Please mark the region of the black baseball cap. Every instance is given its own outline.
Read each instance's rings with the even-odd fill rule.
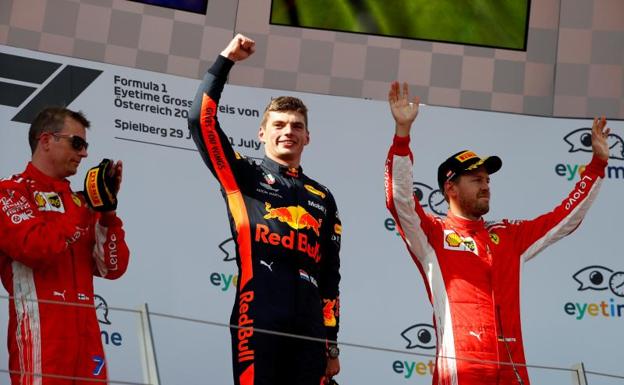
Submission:
[[[502,166],[502,160],[497,156],[491,156],[482,158],[472,151],[468,150],[463,150],[447,158],[438,168],[437,180],[439,188],[443,191],[443,187],[445,182],[467,171],[473,170],[481,166],[484,166],[489,175],[498,171]]]

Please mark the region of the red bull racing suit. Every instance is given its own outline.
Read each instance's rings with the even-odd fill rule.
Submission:
[[[488,222],[463,219],[450,212],[445,219],[425,213],[412,191],[412,155],[409,145],[409,137],[395,137],[387,158],[385,174],[387,206],[395,219],[410,254],[422,274],[433,309],[437,340],[437,355],[433,384],[471,385],[518,384],[520,377],[525,385],[530,384],[526,367],[518,364],[525,364],[520,316],[520,277],[522,264],[551,244],[572,232],[580,223],[595,198],[603,179],[606,162],[594,157],[568,197],[552,211],[532,220]],[[495,362],[511,363],[506,365]]]
[[[328,189],[305,175],[300,168],[287,168],[266,157],[258,164],[236,153],[221,128],[216,113],[226,78],[234,62],[220,55],[204,78],[196,95],[189,119],[189,128],[203,159],[220,183],[227,207],[232,234],[236,244],[236,260],[239,272],[236,299],[231,316],[231,324],[239,327],[231,329],[234,382],[241,385],[280,384],[318,385],[324,373],[326,364],[325,344],[267,334],[256,329],[262,329],[332,340],[337,338],[339,315],[339,253],[341,234],[341,224],[334,199]]]
[[[93,384],[93,380],[107,380],[106,364],[94,302],[93,275],[114,280],[125,273],[130,253],[125,243],[121,220],[115,216],[102,218],[87,207],[83,196],[72,191],[69,182],[47,176],[30,163],[24,172],[0,182],[0,272],[3,285],[12,298],[9,302],[9,323],[8,332],[9,366],[12,385],[80,385]],[[82,378],[77,380],[63,379],[58,376]]]

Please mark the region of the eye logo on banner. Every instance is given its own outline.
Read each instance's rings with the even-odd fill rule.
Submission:
[[[99,323],[103,325],[111,326],[112,324],[109,318],[109,309],[108,305],[106,301],[102,296],[95,294],[94,297],[94,302],[97,318]],[[121,333],[116,331],[112,332],[108,330],[102,329],[100,332],[102,343],[106,346],[112,345],[118,347],[122,346],[123,342],[123,338]]]
[[[404,330],[401,335],[407,342],[406,349],[413,349],[417,348],[428,349],[433,349],[436,347],[435,334],[435,330],[432,324],[420,323],[411,326]]]
[[[596,265],[583,268],[573,275],[573,279],[580,284],[578,291],[591,290],[595,290],[600,291],[610,289],[613,294],[620,297],[624,297],[624,272],[615,272],[607,267]]]
[[[104,71],[72,65],[68,65],[9,54],[0,53],[0,68],[3,68],[3,78],[9,81],[3,81],[2,92],[3,96],[0,100],[0,104],[10,107],[18,107],[31,98],[11,120],[29,124],[40,110],[47,106],[59,105],[68,106]]]
[[[583,295],[583,297],[590,297],[593,302],[586,302],[578,300],[570,301],[564,304],[563,309],[566,314],[573,317],[577,320],[593,321],[595,319],[606,319],[621,320],[624,316],[624,304],[621,297],[624,297],[624,271],[615,271],[608,267],[597,265],[591,265],[581,269],[572,275],[573,280],[580,284],[577,288],[577,292],[583,292],[600,291],[605,293],[605,297],[595,299],[596,295]]]
[[[591,137],[591,128],[580,128],[571,132],[564,137],[564,141],[570,145],[569,152],[574,152],[581,151],[590,153],[592,152]],[[624,160],[624,141],[618,134],[610,133],[607,139],[610,151],[609,158],[614,159]]]
[[[419,349],[431,350],[436,348],[435,331],[433,325],[425,323],[419,323],[410,326],[400,333],[401,337],[407,342],[406,349]],[[435,368],[435,363],[433,358],[425,362],[421,361],[408,361],[401,359],[397,359],[392,362],[392,368],[393,372],[405,379],[409,379],[416,376],[416,378],[426,376],[432,376]]]

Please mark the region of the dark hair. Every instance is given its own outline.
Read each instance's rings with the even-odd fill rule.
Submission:
[[[287,112],[292,111],[300,113],[303,115],[306,128],[308,130],[308,125],[307,108],[303,102],[303,101],[298,98],[290,96],[278,96],[280,97],[273,98],[267,106],[264,111],[261,123],[261,126],[264,127],[266,123],[269,112],[273,111],[278,112]]]
[[[81,111],[76,112],[63,107],[48,107],[40,111],[31,124],[28,138],[31,151],[33,154],[37,146],[39,137],[45,132],[56,133],[60,132],[64,126],[66,118],[70,118],[75,120],[86,128],[90,128],[90,123]]]

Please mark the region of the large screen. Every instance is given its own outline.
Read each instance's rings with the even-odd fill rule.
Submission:
[[[530,0],[272,0],[270,24],[274,24],[396,37],[518,50],[526,50],[526,42],[530,5]]]
[[[179,10],[186,11],[203,14],[206,14],[208,0],[129,0],[131,1],[171,8]]]

